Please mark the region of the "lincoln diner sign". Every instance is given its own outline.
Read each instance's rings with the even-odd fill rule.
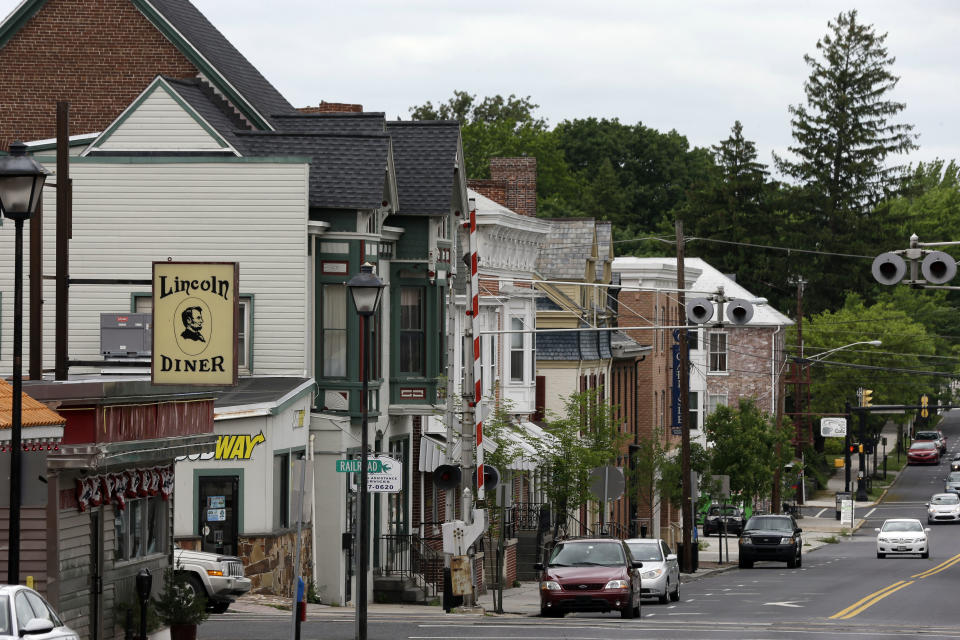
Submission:
[[[192,262],[153,262],[153,339],[152,382],[159,384],[236,385],[237,379],[238,263]]]

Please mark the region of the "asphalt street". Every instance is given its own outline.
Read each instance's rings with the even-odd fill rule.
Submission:
[[[960,524],[940,524],[930,526],[931,557],[876,558],[875,531],[887,517],[914,517],[926,522],[925,504],[933,493],[942,491],[953,452],[960,452],[960,410],[949,412],[941,426],[948,439],[950,453],[939,466],[909,466],[878,505],[858,506],[857,518],[864,521],[850,537],[806,551],[801,569],[787,569],[784,563],[758,562],[753,569],[729,568],[683,584],[682,601],[665,605],[644,601],[641,619],[621,620],[617,614],[571,614],[562,619],[542,619],[534,615],[446,614],[437,607],[372,608],[367,621],[370,640],[434,640],[462,638],[613,640],[623,638],[889,638],[920,634],[929,638],[960,638],[960,616],[954,609],[955,590],[960,576]],[[199,639],[290,638],[290,612],[263,607],[214,616],[199,629]],[[329,607],[310,614],[300,637],[329,640],[354,638],[354,609]]]

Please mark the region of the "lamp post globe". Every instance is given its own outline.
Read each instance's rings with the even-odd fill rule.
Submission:
[[[359,535],[358,539],[359,551],[357,555],[357,600],[355,624],[355,640],[367,640],[367,578],[370,535],[369,530],[368,465],[368,433],[369,371],[369,322],[378,307],[384,286],[382,280],[373,273],[373,265],[367,262],[361,266],[360,273],[351,278],[347,285],[353,298],[355,307],[360,318],[361,346],[361,377],[362,381],[360,429],[361,433],[361,463],[359,487]]]
[[[48,172],[32,158],[26,155],[26,145],[18,141],[10,145],[10,155],[0,157],[0,209],[5,217],[12,219],[15,224],[14,322],[11,415],[11,441],[9,517],[8,571],[7,584],[19,584],[20,564],[20,533],[22,446],[22,318],[23,270],[23,232],[24,222],[35,213],[40,200],[44,183]]]

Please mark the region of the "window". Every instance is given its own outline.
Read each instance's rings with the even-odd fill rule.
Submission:
[[[694,350],[700,349],[699,338],[699,328],[692,328],[687,330],[687,341],[689,349]]]
[[[699,392],[694,391],[688,391],[689,417],[689,429],[699,429],[700,425]]]
[[[323,285],[322,338],[323,377],[345,377],[347,361],[347,340],[346,289],[345,285]]]
[[[535,380],[536,376],[536,333],[530,333],[531,343],[531,348],[529,364],[530,373],[529,376],[529,380]]]
[[[288,527],[290,523],[289,516],[290,484],[290,457],[288,453],[274,455],[273,461],[273,526],[274,530]]]
[[[400,342],[399,369],[400,373],[425,375],[424,287],[400,287]]]
[[[709,361],[709,372],[727,372],[727,333],[711,333],[709,337],[710,338]]]
[[[238,299],[239,315],[237,331],[238,331],[238,358],[237,363],[239,369],[248,373],[252,371],[252,328],[253,296],[240,294]],[[133,293],[133,313],[151,313],[153,309],[152,296],[148,294]]]
[[[524,333],[510,333],[510,378],[512,382],[522,382],[524,379]],[[524,327],[521,318],[511,318],[511,331],[522,331]]]
[[[718,406],[727,406],[727,394],[708,394],[708,400],[707,415],[712,414]]]
[[[167,513],[167,503],[157,496],[128,500],[124,510],[114,509],[115,544],[114,549],[114,560],[119,561],[131,560],[165,552]]]

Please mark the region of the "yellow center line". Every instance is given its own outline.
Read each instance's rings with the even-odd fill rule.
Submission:
[[[893,589],[899,585],[906,585],[902,580],[895,583],[868,595],[842,610],[831,616],[830,619],[835,619],[840,618],[872,598],[882,594],[887,591]]]
[[[854,617],[879,601],[897,591],[914,583],[914,581],[905,582],[901,581],[894,585],[875,593],[879,594],[860,606],[847,613],[841,612],[830,617],[832,618],[847,619]]]
[[[945,570],[957,564],[960,560],[960,554],[953,557],[934,567],[923,572],[911,576],[911,578],[925,578]]]

